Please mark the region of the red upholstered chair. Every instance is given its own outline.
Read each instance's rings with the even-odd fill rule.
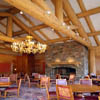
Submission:
[[[92,85],[92,79],[80,79],[80,84],[88,85]]]
[[[84,98],[80,97],[74,97],[73,94],[71,87],[66,85],[56,85],[56,90],[57,96],[57,100],[84,100]]]
[[[87,96],[86,95],[85,100],[100,100],[98,96]]]
[[[66,79],[56,79],[56,85],[67,85],[67,83]]]
[[[57,98],[56,91],[49,91],[49,89],[48,85],[45,85],[46,88],[47,98],[49,100]]]
[[[7,97],[7,94],[10,93],[17,93],[17,96],[19,96],[20,89],[21,85],[21,80],[20,78],[18,85],[18,87],[9,87],[5,89],[4,93],[4,97]],[[12,97],[14,96],[10,96],[8,97]]]

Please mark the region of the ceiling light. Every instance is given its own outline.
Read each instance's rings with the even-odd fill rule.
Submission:
[[[45,44],[43,44],[35,40],[31,40],[34,38],[32,36],[28,36],[26,37],[27,39],[26,40],[19,42],[13,42],[11,46],[12,50],[15,52],[26,53],[30,54],[31,53],[35,54],[36,53],[44,53],[47,47],[47,45]]]

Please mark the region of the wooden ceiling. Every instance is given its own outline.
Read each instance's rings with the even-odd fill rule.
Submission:
[[[0,2],[0,25],[2,28],[3,29],[0,28],[0,38],[1,42],[0,43],[0,47],[5,46],[3,47],[10,50],[10,44],[15,41],[20,41],[25,39],[26,34],[30,34],[29,33],[33,36],[33,38],[42,43],[50,44],[60,42],[64,42],[70,39],[72,39],[84,45],[90,49],[92,48],[97,49],[100,47],[100,42],[98,36],[99,34],[100,36],[100,31],[96,31],[94,26],[90,18],[91,15],[94,15],[100,13],[100,7],[94,8],[87,10],[84,4],[83,0],[76,0],[78,4],[80,7],[81,11],[80,13],[76,13],[70,3],[69,0],[49,0],[52,4],[54,8],[54,12],[52,9],[47,3],[48,0],[0,0],[3,2]],[[90,31],[88,34],[85,30],[79,19],[81,18],[84,18],[90,30]],[[44,32],[45,29],[51,31],[53,31],[54,37],[56,34],[57,38],[51,39],[48,35],[48,33]],[[96,43],[96,46],[93,46],[91,42],[89,37],[93,37]],[[20,10],[24,12],[24,14],[19,14]]]

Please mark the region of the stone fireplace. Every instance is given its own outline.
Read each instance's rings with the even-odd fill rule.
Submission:
[[[51,76],[49,77],[55,78],[56,73],[57,74],[61,74],[63,78],[64,75],[64,77],[69,75],[69,74],[73,72],[74,73],[76,73],[77,80],[78,79],[88,74],[88,49],[79,43],[75,42],[76,41],[72,41],[70,42],[60,43],[49,45],[49,49],[46,51],[45,55],[46,65],[46,69],[45,71],[46,75]],[[70,57],[74,59],[74,63],[72,62],[73,63],[68,63],[67,61],[68,57],[69,59]],[[76,63],[77,62],[79,63]]]

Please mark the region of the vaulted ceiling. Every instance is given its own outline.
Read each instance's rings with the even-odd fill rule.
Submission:
[[[98,52],[99,51],[100,45],[100,0],[0,0],[0,48],[6,48],[10,50],[10,46],[12,42],[24,40],[26,35],[30,34],[34,37],[33,38],[43,43],[49,44],[63,42],[74,40],[88,47],[89,48],[97,48]],[[20,14],[20,11],[23,11],[23,14]]]

